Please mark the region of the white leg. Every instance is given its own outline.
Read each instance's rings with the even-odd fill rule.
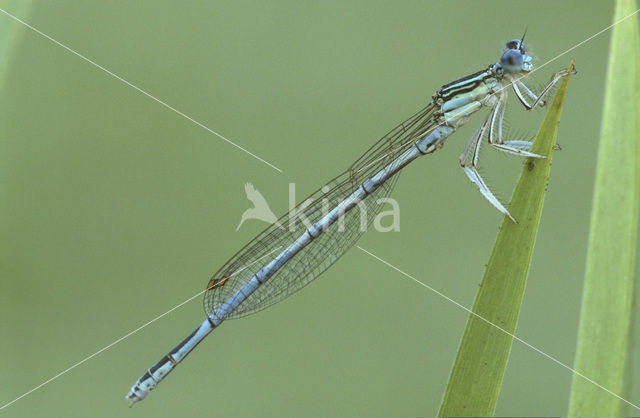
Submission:
[[[534,107],[550,92],[557,82],[565,76],[570,74],[567,70],[563,70],[554,74],[551,79],[549,83],[543,90],[538,97],[538,98],[531,106]],[[574,69],[571,74],[575,74],[576,72]]]
[[[491,118],[488,139],[489,144],[496,149],[514,155],[526,157],[541,158],[545,158],[545,157],[528,151],[531,147],[532,143],[528,141],[521,141],[517,140],[511,141],[502,141],[502,125],[503,121],[507,95],[501,92],[498,102],[491,113],[489,118]]]
[[[549,83],[537,97],[520,79],[515,79],[510,75],[506,75],[507,79],[511,82],[515,93],[519,100],[528,111],[538,106],[543,106],[546,104],[543,99],[552,89],[557,82],[563,77],[569,74],[568,70],[562,70],[553,75]],[[523,95],[520,89],[524,90],[527,95],[533,100],[533,104],[529,104]],[[575,70],[570,73],[575,75]]]
[[[508,80],[512,83],[511,85],[516,95],[516,96],[523,106],[528,110],[534,109],[533,108],[533,106],[529,104],[523,95],[518,86],[520,84],[522,84],[518,81],[515,81],[511,76],[507,76]],[[537,98],[533,100],[537,100]]]
[[[520,80],[518,80],[514,83],[516,83],[518,87],[524,91],[527,96],[534,101],[538,100],[538,97]],[[542,100],[539,105],[540,106],[546,106],[546,101]]]
[[[459,161],[465,173],[471,181],[478,189],[485,198],[497,209],[515,222],[515,220],[506,209],[493,194],[477,171],[477,167],[478,157],[481,141],[486,132],[493,115],[493,112],[488,116],[480,127],[476,131],[471,138],[461,156]]]

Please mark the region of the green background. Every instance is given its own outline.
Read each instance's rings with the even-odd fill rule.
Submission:
[[[40,1],[30,9],[21,1],[0,1],[3,9],[284,170],[281,174],[1,13],[0,31],[18,38],[2,45],[0,120],[0,407],[13,399],[204,289],[211,274],[266,225],[250,220],[235,232],[242,212],[249,207],[243,184],[251,181],[279,215],[288,209],[288,183],[295,183],[299,200],[341,171],[389,129],[422,107],[439,86],[497,61],[504,43],[528,27],[527,46],[539,65],[609,25],[613,6],[606,1],[474,2],[276,2]],[[436,414],[467,317],[465,312],[355,248],[312,285],[266,311],[227,323],[215,332],[146,400],[129,411],[123,395],[143,372],[194,329],[204,317],[199,297],[2,411],[3,416],[431,416]],[[519,337],[568,365],[573,364],[609,36],[608,31],[532,75],[534,88],[574,58],[579,72],[570,83],[558,137],[563,150],[556,153],[517,332]],[[437,152],[406,167],[393,196],[401,206],[401,232],[368,232],[359,245],[464,305],[470,307],[501,218],[467,180],[456,160],[482,116],[476,116]],[[515,341],[495,414],[500,415],[565,415],[572,373]],[[522,160],[484,149],[481,171],[503,201],[507,201]],[[526,113],[511,95],[507,134],[516,140],[534,136],[542,112]],[[637,392],[628,400],[639,403]]]

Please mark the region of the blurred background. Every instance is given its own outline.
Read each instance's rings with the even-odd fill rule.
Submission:
[[[243,184],[253,182],[278,216],[288,209],[289,183],[295,183],[298,201],[344,169],[382,135],[421,108],[441,85],[486,67],[500,58],[504,43],[528,30],[525,44],[540,65],[611,24],[611,3],[575,1],[397,2],[344,1],[338,2],[82,1],[28,2],[3,0],[0,7],[283,170],[276,171],[0,12],[0,277],[0,406],[10,401],[204,289],[211,274],[267,224],[251,219],[235,232],[243,211],[249,207]],[[468,314],[355,248],[311,285],[270,309],[221,326],[146,400],[129,411],[124,396],[139,376],[205,319],[200,296],[2,411],[5,416],[432,416],[437,412]],[[606,63],[610,32],[606,32],[532,74],[531,86],[540,86],[573,58],[579,72],[570,82],[557,138],[563,150],[554,154],[551,176],[517,331],[517,336],[570,366],[574,358]],[[479,195],[456,161],[483,116],[477,115],[436,153],[416,161],[404,170],[393,195],[401,207],[401,232],[367,232],[359,245],[470,308],[502,216]],[[497,407],[496,415],[566,415],[572,373],[516,341],[513,345]],[[501,200],[507,202],[523,160],[485,149],[480,170]],[[533,138],[544,111],[526,113],[511,94],[506,135],[512,139]],[[640,403],[638,392],[628,399]]]

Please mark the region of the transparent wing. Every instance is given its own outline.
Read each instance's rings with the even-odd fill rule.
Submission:
[[[268,227],[231,258],[220,270],[214,274],[207,287],[204,300],[205,311],[210,315],[232,296],[259,270],[303,233],[308,226],[319,219],[357,188],[365,180],[385,166],[404,151],[433,126],[432,118],[435,108],[433,104],[429,105],[395,128],[377,142],[344,172],[329,182],[324,188],[313,193],[293,210]],[[296,292],[322,273],[350,248],[364,232],[383,206],[377,200],[390,194],[399,175],[395,175],[366,198],[355,208],[345,214],[318,237],[313,240],[243,302],[228,318],[236,318],[261,310]],[[301,219],[309,220],[306,225]]]
[[[379,140],[351,165],[349,169],[353,174],[364,181],[398,156],[414,143],[418,139],[434,127],[433,117],[436,107],[432,102],[424,108],[397,126]]]

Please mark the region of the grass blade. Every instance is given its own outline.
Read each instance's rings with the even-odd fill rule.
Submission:
[[[575,369],[617,394],[626,393],[624,380],[629,340],[636,246],[638,215],[640,152],[640,101],[639,40],[638,21],[636,16],[613,27],[608,67],[601,134],[596,175],[585,280]],[[623,402],[574,375],[569,412],[569,416],[623,416],[625,411]],[[617,0],[614,22],[635,11],[636,7],[633,0]]]
[[[493,414],[512,342],[512,336],[504,332],[513,333],[515,329],[541,212],[560,115],[569,77],[563,79],[542,123],[531,151],[548,157],[544,159],[527,159],[521,173],[511,199],[510,212],[519,223],[515,223],[505,217],[497,237],[478,292],[471,311],[503,329],[501,330],[472,314],[469,317],[438,416],[489,416]]]

